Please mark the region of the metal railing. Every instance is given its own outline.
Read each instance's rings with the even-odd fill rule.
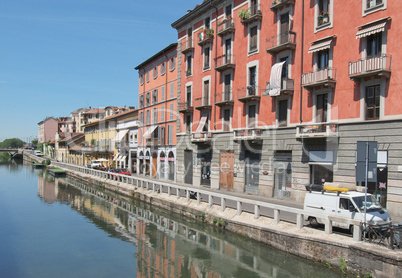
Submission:
[[[192,37],[186,37],[188,38],[184,38],[181,43],[181,51],[184,52],[189,50],[193,48],[193,42]]]
[[[216,94],[215,97],[215,102],[217,103],[224,102],[233,101],[232,93],[232,89],[226,89],[226,90],[220,94]]]
[[[202,97],[194,99],[194,107],[196,107],[209,106],[210,104],[209,100],[209,96],[205,96],[203,97]]]
[[[351,76],[365,74],[372,72],[380,71],[384,70],[387,71],[391,71],[391,67],[392,57],[391,55],[382,55],[380,56],[363,58],[353,62],[349,62],[348,69],[349,76]]]
[[[266,41],[266,50],[277,47],[281,45],[289,44],[290,43],[295,44],[296,42],[295,37],[296,39],[295,33],[288,31],[289,32],[285,32],[276,36],[272,36],[271,38],[267,38]]]
[[[262,216],[274,219],[273,224],[278,224],[282,221],[290,222],[294,222],[299,230],[304,227],[304,210],[296,208],[275,204],[229,195],[222,193],[203,189],[165,180],[157,180],[149,178],[137,176],[129,176],[113,173],[92,169],[65,163],[52,161],[52,165],[58,167],[62,168],[68,171],[73,171],[91,176],[108,180],[117,180],[122,183],[117,185],[127,192],[131,192],[138,187],[160,195],[165,194],[172,196],[174,191],[177,198],[181,198],[181,194],[184,193],[186,201],[190,201],[190,194],[196,196],[197,205],[203,203],[207,203],[210,208],[218,201],[221,212],[225,211],[229,203],[233,203],[238,215],[245,213],[252,213],[255,219],[259,219]],[[362,230],[362,226],[360,221],[344,219],[338,217],[328,216],[324,216],[318,213],[309,213],[307,214],[312,217],[321,218],[325,218],[325,231],[328,235],[332,233],[332,222],[342,222],[354,226],[353,233],[354,240],[361,241]],[[282,216],[283,211],[292,215],[291,221]],[[265,213],[266,209],[273,211],[273,216],[269,213]],[[252,212],[244,208],[249,206],[253,207]]]
[[[236,61],[235,56],[233,55],[227,55],[225,54],[216,58],[215,59],[216,64],[215,65],[216,68],[225,67],[225,66],[234,65]]]
[[[296,137],[334,137],[338,136],[338,124],[334,123],[327,122],[323,123],[313,123],[305,124],[297,126],[296,133]]]
[[[312,72],[306,73],[302,75],[302,85],[308,85],[323,82],[330,80],[336,80],[336,69],[330,68],[324,68]]]
[[[231,30],[234,30],[235,26],[234,25],[233,18],[224,18],[218,25],[217,32],[218,34],[225,33]]]

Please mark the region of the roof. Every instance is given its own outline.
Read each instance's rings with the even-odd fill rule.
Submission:
[[[212,7],[216,8],[214,6],[215,2],[217,4],[222,1],[215,0],[211,0],[211,1],[204,0],[202,4],[197,4],[195,8],[193,10],[189,10],[189,12],[185,15],[171,24],[172,27],[176,29],[181,28],[179,27],[187,22],[187,21],[192,20],[196,18],[207,9],[208,9]]]
[[[138,70],[143,67],[147,64],[154,60],[159,56],[177,47],[178,43],[173,43],[171,44],[154,55],[136,67],[134,68],[137,70]]]
[[[91,109],[83,113],[84,114],[88,115],[90,114],[94,114],[103,113],[105,110],[105,108],[98,108],[94,109]]]
[[[133,114],[138,113],[138,109],[130,109],[130,110],[123,112],[121,112],[111,116],[103,118],[103,119],[89,123],[85,125],[82,126],[85,127],[86,127],[99,124],[101,122],[112,120],[117,118],[129,115],[132,113]]]

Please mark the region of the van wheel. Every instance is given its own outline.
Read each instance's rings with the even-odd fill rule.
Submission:
[[[309,220],[308,218],[310,226],[315,228],[318,227],[318,223],[316,218],[314,217],[309,217]]]
[[[349,233],[353,235],[354,227],[355,226],[351,225],[349,227]]]

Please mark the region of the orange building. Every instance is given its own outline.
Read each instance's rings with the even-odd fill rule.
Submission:
[[[164,179],[175,180],[176,164],[176,157],[177,101],[177,81],[178,77],[177,62],[177,43],[173,43],[148,59],[135,68],[139,73],[139,140],[137,164],[139,174]]]
[[[330,183],[357,184],[361,190],[366,184],[356,178],[357,141],[374,141],[378,143],[376,178],[368,183],[368,191],[377,195],[380,201],[392,214],[401,216],[402,193],[400,183],[402,176],[402,161],[399,155],[402,149],[402,138],[399,131],[402,126],[401,100],[399,74],[401,67],[396,61],[401,60],[402,53],[398,49],[398,38],[401,34],[402,5],[398,1],[378,0],[351,1],[346,4],[340,1],[318,0],[309,1],[289,0],[263,1],[259,0],[205,1],[171,24],[178,32],[178,101],[180,114],[177,153],[177,180],[190,184],[272,197],[302,201],[305,193],[304,185]]]

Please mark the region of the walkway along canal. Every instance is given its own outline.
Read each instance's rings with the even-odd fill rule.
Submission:
[[[360,241],[360,227],[356,224],[353,238],[340,234],[333,234],[330,218],[323,231],[304,226],[303,213],[301,209],[238,197],[210,190],[189,188],[182,184],[165,182],[134,176],[121,176],[118,181],[111,180],[108,173],[64,163],[52,162],[53,166],[65,169],[71,175],[88,180],[93,180],[108,189],[130,196],[134,196],[151,204],[192,218],[196,218],[214,225],[220,225],[229,230],[267,244],[284,251],[312,260],[339,267],[341,261],[345,258],[349,271],[356,273],[370,273],[376,277],[397,277],[402,266],[401,262],[402,252]],[[199,198],[196,200],[190,199],[190,193],[189,189],[195,191]]]

